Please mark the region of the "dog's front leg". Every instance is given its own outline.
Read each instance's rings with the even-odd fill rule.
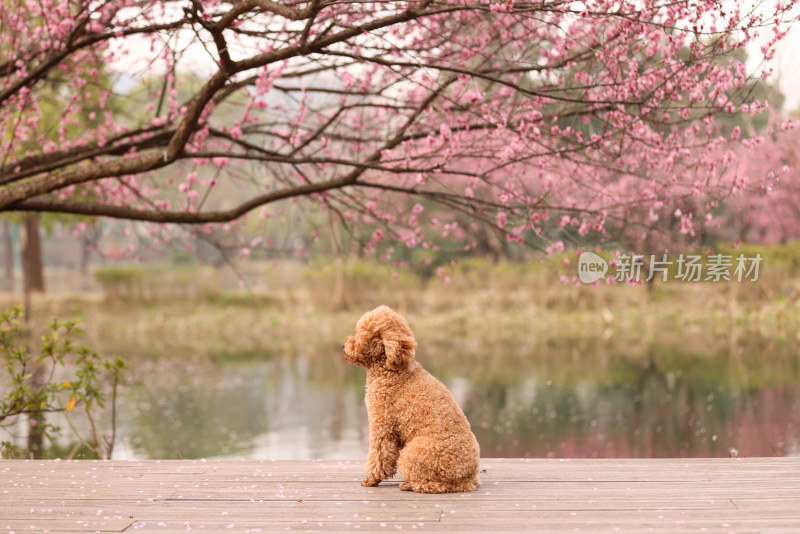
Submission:
[[[368,487],[377,486],[381,481],[393,477],[397,470],[397,460],[399,456],[399,449],[396,439],[390,434],[373,432],[372,427],[370,430],[370,448],[365,467],[366,477],[361,484]]]

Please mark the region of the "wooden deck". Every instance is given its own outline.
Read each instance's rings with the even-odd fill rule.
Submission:
[[[800,533],[800,458],[767,458],[759,459],[580,460],[539,460],[484,459],[481,489],[469,494],[423,495],[399,491],[397,481],[385,482],[376,488],[361,488],[361,462],[309,461],[0,461],[0,532],[109,532],[168,531],[235,532],[301,531],[387,532],[402,531],[474,532],[527,531],[540,533],[607,532]]]

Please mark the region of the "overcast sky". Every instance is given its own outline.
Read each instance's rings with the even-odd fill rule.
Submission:
[[[775,74],[778,84],[786,99],[784,107],[784,111],[796,111],[800,105],[800,27],[794,27],[789,33],[781,44],[779,50],[775,67]]]

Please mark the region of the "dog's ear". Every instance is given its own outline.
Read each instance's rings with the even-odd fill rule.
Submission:
[[[414,353],[416,348],[416,343],[412,336],[394,336],[391,338],[383,340],[384,349],[386,357],[386,367],[391,370],[395,371],[399,371],[407,367],[414,357]]]

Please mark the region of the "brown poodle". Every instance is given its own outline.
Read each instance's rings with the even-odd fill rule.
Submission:
[[[405,319],[386,306],[381,306],[361,316],[357,323],[355,336],[348,336],[343,347],[346,361],[367,368],[366,403],[369,419],[369,438],[370,448],[365,467],[367,476],[362,482],[362,486],[375,486],[399,471],[405,481],[400,484],[400,489],[426,493],[467,492],[479,487],[479,446],[468,421],[451,394],[443,384],[426,371],[414,359],[417,344]]]

